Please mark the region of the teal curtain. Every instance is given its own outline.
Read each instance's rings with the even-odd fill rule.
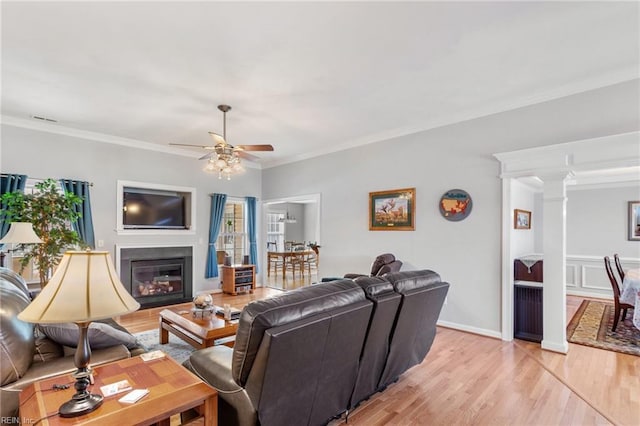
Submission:
[[[72,224],[73,229],[77,232],[81,240],[88,246],[95,249],[95,238],[92,218],[90,196],[90,185],[88,182],[63,179],[61,179],[60,182],[65,192],[69,192],[81,198],[83,203],[74,206],[74,210],[81,216],[75,221]]]
[[[215,193],[211,195],[210,225],[209,230],[209,240],[205,278],[211,278],[218,277],[217,250],[215,245],[220,229],[224,213],[224,209],[226,201],[227,195]]]
[[[247,209],[248,226],[249,248],[249,258],[251,264],[255,265],[255,272],[258,273],[258,259],[256,239],[256,197],[246,197]]]
[[[23,192],[26,184],[27,179],[27,175],[11,174],[2,174],[0,177],[0,196],[6,193],[14,192],[18,191]],[[5,218],[4,214],[0,216],[0,238],[4,237],[8,231],[10,226],[10,221]],[[7,207],[5,203],[1,202],[0,203],[1,210],[4,211]],[[5,245],[0,244],[0,249]]]

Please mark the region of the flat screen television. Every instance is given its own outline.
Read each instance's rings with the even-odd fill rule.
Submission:
[[[150,190],[124,187],[123,196],[123,226],[127,229],[186,229],[185,214],[185,195],[179,193],[162,191],[154,191]]]

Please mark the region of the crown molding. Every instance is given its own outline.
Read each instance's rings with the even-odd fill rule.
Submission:
[[[421,124],[393,129],[368,135],[342,143],[338,142],[327,148],[291,156],[283,159],[258,163],[243,160],[243,164],[250,168],[265,169],[279,166],[366,145],[422,132],[483,117],[545,102],[629,81],[638,80],[637,67],[628,67],[605,75],[568,84],[555,89],[506,101],[496,102],[483,107],[431,119]],[[13,126],[90,140],[98,142],[115,144],[135,148],[194,158],[199,158],[201,154],[182,149],[144,141],[77,129],[56,124],[36,121],[12,116],[0,115],[0,123]]]
[[[526,96],[511,100],[493,103],[483,107],[460,113],[432,119],[420,125],[403,127],[383,132],[372,134],[323,149],[292,156],[285,159],[262,163],[262,168],[265,169],[287,164],[341,151],[365,145],[384,141],[438,128],[513,110],[558,99],[569,96],[618,84],[638,80],[638,72],[636,67],[630,67],[596,78],[587,79],[562,86],[556,89],[543,92],[530,96]]]
[[[118,145],[145,150],[199,159],[204,154],[169,146],[147,142],[135,139],[120,137],[102,133],[82,130],[57,124],[44,122],[4,115],[0,115],[0,123],[5,125],[66,136],[98,142]],[[243,166],[256,169],[262,168],[259,164],[243,159],[242,162]]]

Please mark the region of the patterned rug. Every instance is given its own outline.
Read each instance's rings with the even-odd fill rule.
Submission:
[[[169,343],[165,344],[159,344],[159,332],[157,328],[153,330],[133,334],[136,338],[148,351],[157,350],[161,350],[178,362],[181,363],[189,358],[190,354],[195,350],[192,346],[170,333],[169,334]]]
[[[615,333],[611,331],[614,317],[614,304],[588,300],[584,300],[567,327],[567,334],[569,342],[598,348],[613,351],[640,356],[640,330],[634,327],[631,320],[633,312],[629,310],[625,321],[620,320]]]

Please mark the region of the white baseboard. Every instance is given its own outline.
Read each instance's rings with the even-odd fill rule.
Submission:
[[[541,344],[542,349],[543,349],[564,354],[568,353],[568,342],[550,342],[543,339],[542,343]]]
[[[612,301],[613,297],[609,295],[600,293],[592,292],[581,290],[571,290],[567,289],[566,294],[569,295],[583,297],[594,298],[608,300]]]
[[[479,328],[451,322],[447,321],[439,320],[437,323],[438,326],[449,328],[471,333],[499,339],[503,339],[501,333],[497,331]]]

